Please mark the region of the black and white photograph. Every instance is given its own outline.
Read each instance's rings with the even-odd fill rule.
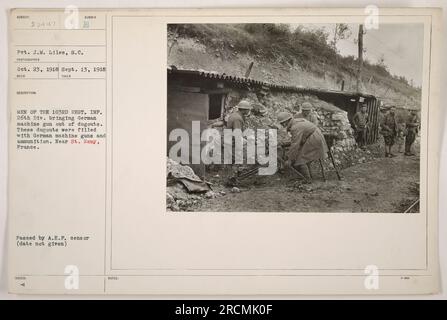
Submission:
[[[445,247],[443,192],[445,188],[445,130],[443,40],[447,26],[443,23],[445,8],[366,5],[359,7],[274,7],[144,8],[69,7],[63,8],[4,8],[5,22],[5,117],[6,176],[4,257],[3,294],[6,298],[72,296],[183,297],[200,298],[239,297],[245,301],[282,298],[345,297],[442,297]],[[280,314],[278,307],[255,303],[199,304],[184,301],[169,309],[168,318]]]
[[[420,183],[421,110],[424,26],[420,24],[381,24],[375,28],[367,25],[339,23],[329,24],[169,24],[167,56],[167,185],[166,199],[168,211],[253,212],[338,212],[419,213]]]

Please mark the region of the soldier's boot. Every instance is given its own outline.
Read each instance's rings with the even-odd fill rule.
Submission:
[[[411,152],[411,144],[409,145],[406,144],[405,147],[405,151],[404,155],[409,156],[414,156],[415,154]]]
[[[392,153],[391,149],[392,147],[392,146],[389,147],[389,151],[388,156],[391,158],[396,156]]]
[[[313,180],[312,172],[311,167],[311,163],[313,162],[310,162],[306,164],[306,165],[308,169],[310,180]]]
[[[308,168],[307,164],[302,164],[304,165],[297,165],[296,168],[303,176],[305,180],[304,179],[304,183],[308,183],[308,184],[312,183],[312,178],[310,174],[309,168]]]

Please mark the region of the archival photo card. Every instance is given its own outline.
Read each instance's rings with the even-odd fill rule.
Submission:
[[[438,179],[440,128],[440,82],[441,11],[437,9],[387,9],[375,7],[340,9],[85,9],[73,7],[61,9],[14,9],[9,12],[9,127],[8,276],[10,292],[25,294],[113,294],[270,296],[332,294],[433,294],[439,291],[438,254]]]

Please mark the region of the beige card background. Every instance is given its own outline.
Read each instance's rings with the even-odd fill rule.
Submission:
[[[68,292],[63,288],[64,268],[68,263],[78,265],[81,272],[82,287],[77,293],[177,293],[214,294],[417,293],[433,293],[438,291],[437,230],[437,194],[439,106],[438,101],[440,16],[436,10],[382,9],[380,23],[423,23],[425,27],[424,48],[424,78],[422,99],[421,178],[421,213],[412,215],[357,213],[167,213],[165,209],[166,95],[166,23],[188,23],[275,22],[296,23],[363,22],[363,10],[348,9],[320,10],[169,10],[91,11],[104,16],[105,39],[87,33],[80,41],[105,42],[108,69],[106,81],[64,83],[41,81],[10,81],[10,112],[18,105],[37,103],[13,95],[16,90],[31,86],[39,90],[40,103],[59,105],[70,99],[72,107],[88,104],[98,105],[106,115],[107,142],[100,147],[75,149],[68,147],[24,153],[10,147],[10,239],[10,289],[14,292]],[[62,233],[90,235],[91,241],[56,250],[35,248],[25,249],[15,247],[15,234]],[[380,269],[380,289],[372,292],[364,288],[365,268],[374,264]],[[12,31],[11,46],[22,41],[39,43],[43,39],[30,39],[25,32]],[[16,278],[19,274],[27,277],[27,288],[21,287]],[[12,122],[9,132],[16,132]],[[11,30],[16,26],[11,18]]]

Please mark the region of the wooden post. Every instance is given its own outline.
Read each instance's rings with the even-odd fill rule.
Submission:
[[[363,24],[360,24],[359,26],[358,37],[358,66],[357,79],[356,88],[357,92],[360,92],[361,78],[362,69],[363,63]]]
[[[245,74],[245,78],[248,78],[251,72],[254,62],[252,61],[249,66]]]

